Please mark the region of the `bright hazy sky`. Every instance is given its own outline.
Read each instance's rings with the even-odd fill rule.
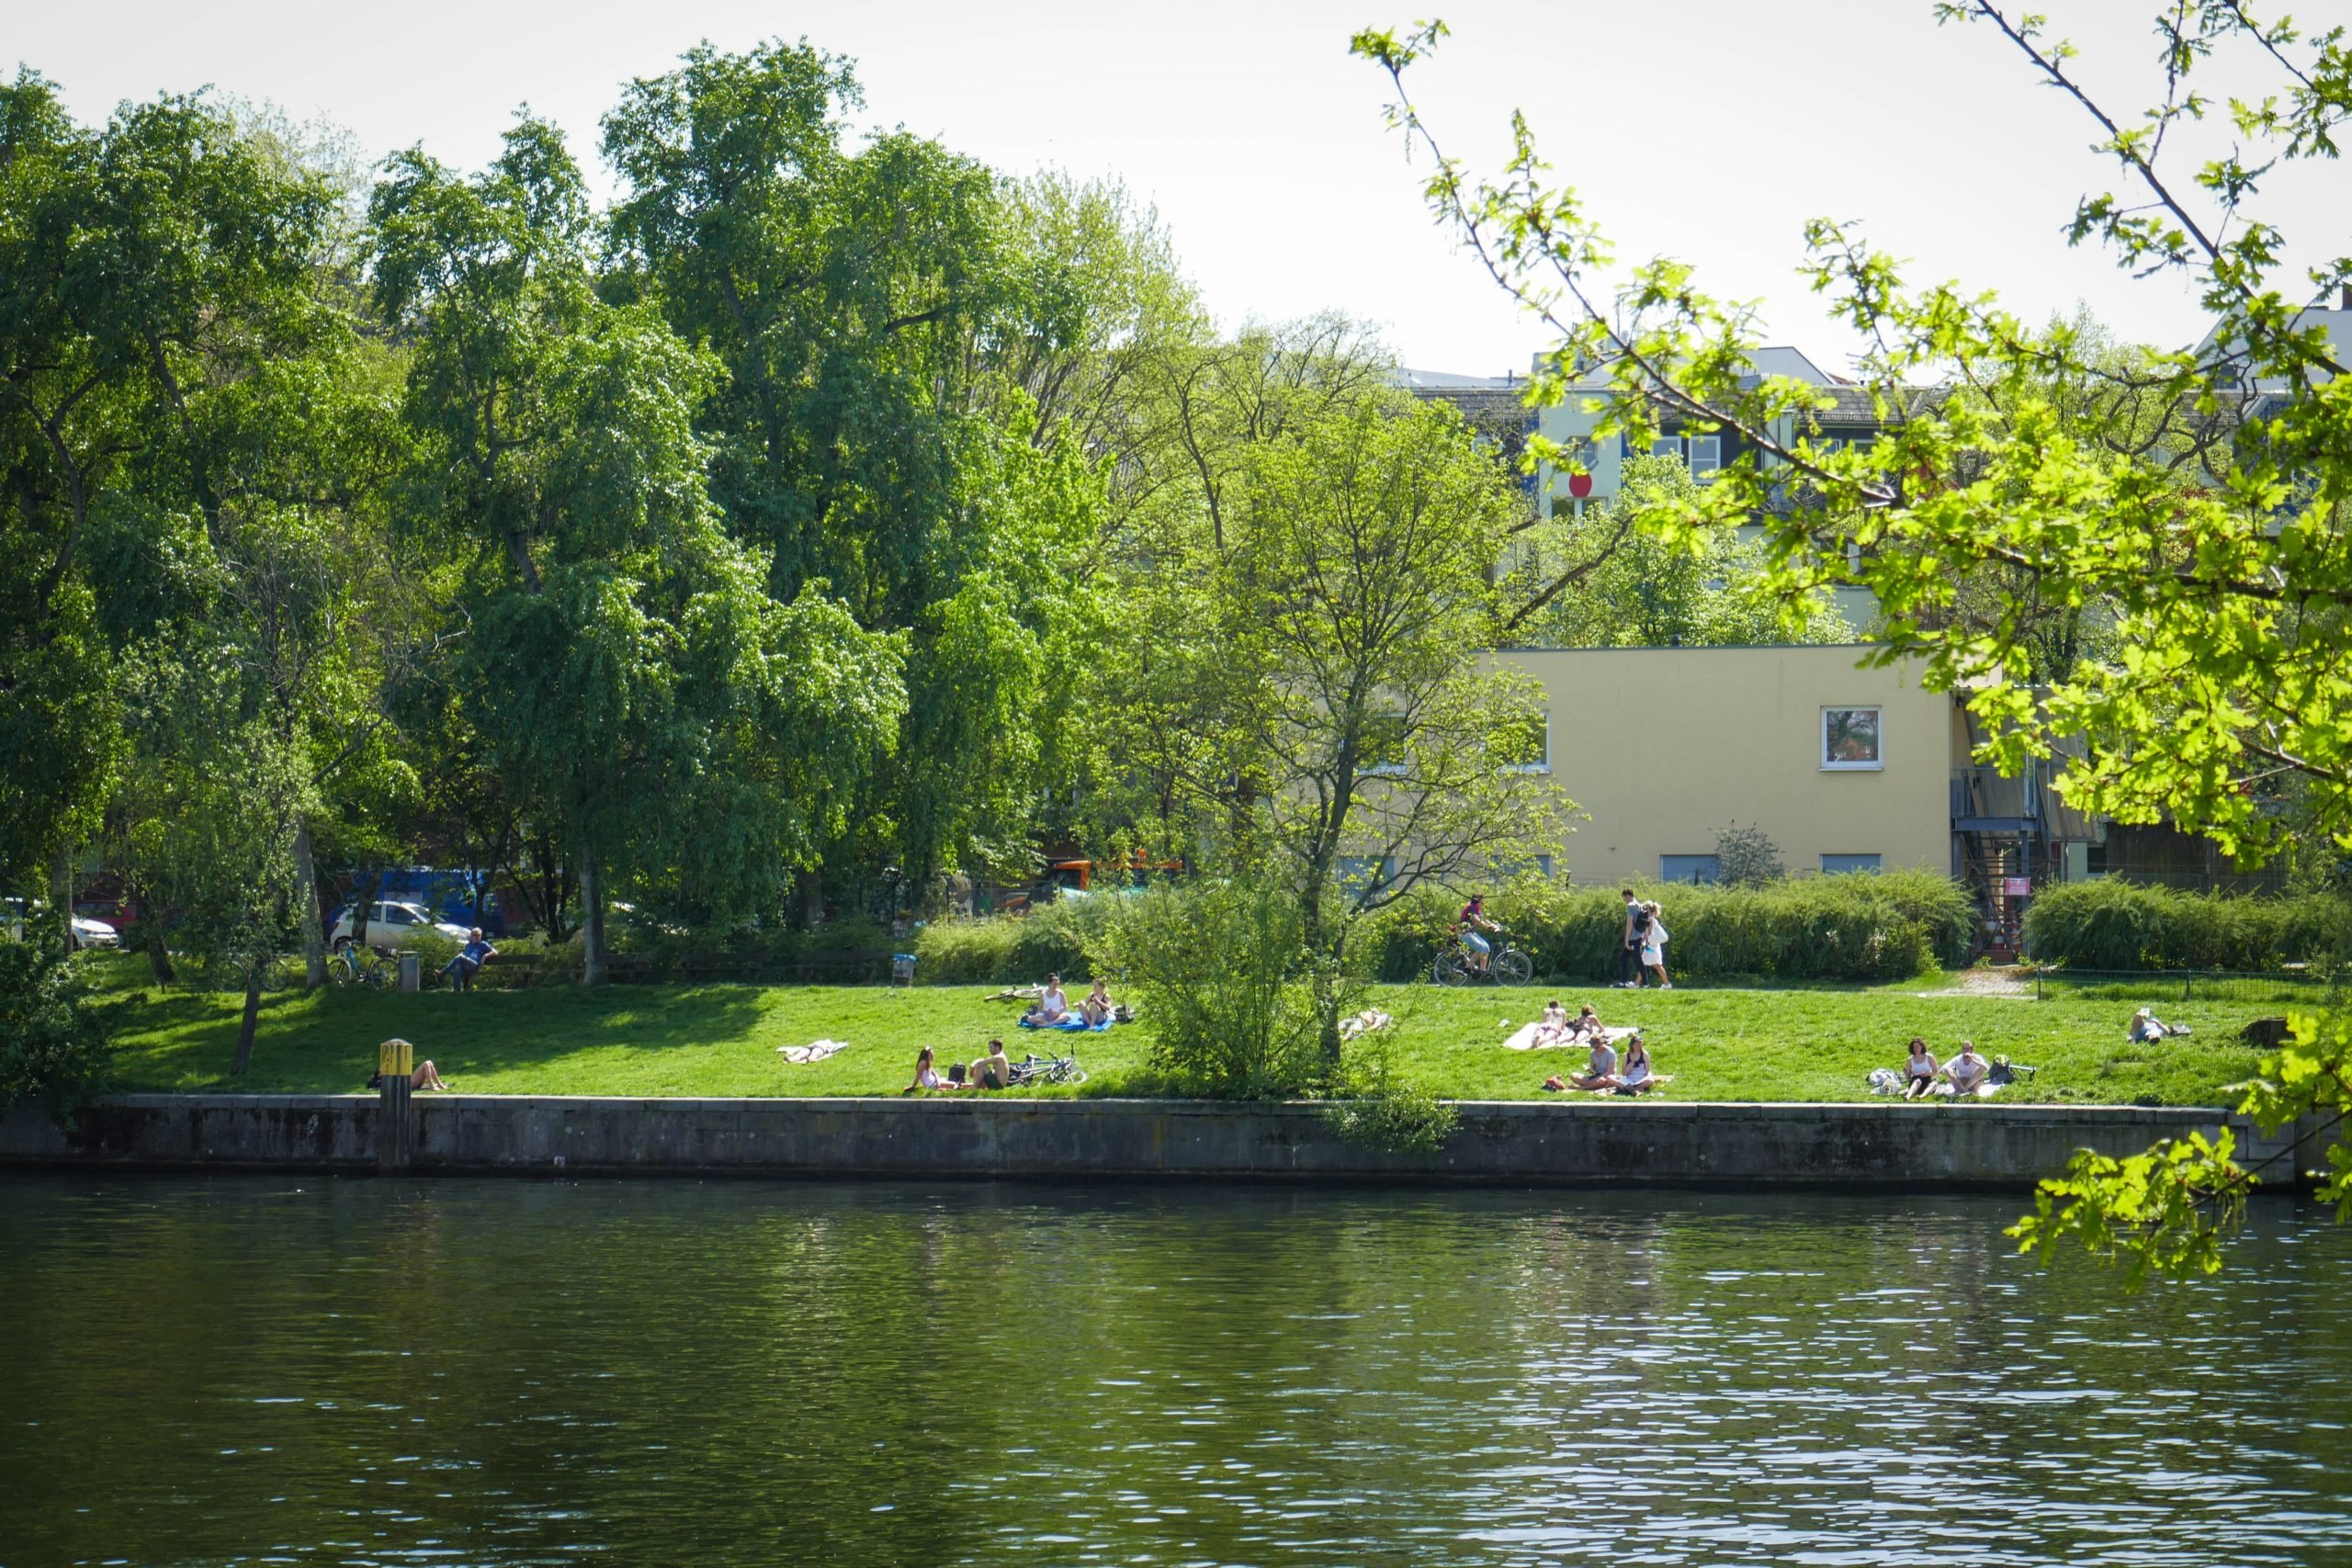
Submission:
[[[2069,252],[2060,232],[2078,194],[2110,180],[2086,151],[2093,128],[1985,28],[1936,28],[1928,0],[1255,0],[1149,7],[1068,0],[997,5],[909,0],[795,6],[722,0],[469,0],[352,7],[274,0],[85,0],[16,10],[0,45],[62,85],[75,112],[95,121],[120,100],[207,85],[347,126],[372,157],[417,141],[447,162],[479,165],[520,103],[557,120],[593,164],[597,121],[628,77],[656,73],[697,39],[738,50],[767,36],[799,38],[854,60],[867,97],[860,126],[906,126],[1001,168],[1116,175],[1158,207],[1186,268],[1226,323],[1337,308],[1380,323],[1405,364],[1482,375],[1524,366],[1543,337],[1429,221],[1398,140],[1382,126],[1386,80],[1344,47],[1358,25],[1403,26],[1435,6],[1455,32],[1415,87],[1452,149],[1490,168],[1514,107],[1526,110],[1559,175],[1585,192],[1622,255],[1688,258],[1713,292],[1763,300],[1772,340],[1796,343],[1834,370],[1849,344],[1793,276],[1807,216],[1855,218],[1922,276],[1958,277],[2033,317],[2085,300],[2128,336],[2181,344],[2203,331],[2193,299],[2177,283],[2130,281],[2096,251]],[[2156,0],[2035,0],[2085,51],[2084,73],[2129,108],[2158,91],[2147,22]],[[2300,172],[2267,213],[2305,246],[2344,249],[2352,228],[2352,179],[2340,165]],[[2294,8],[2307,27],[2352,19],[2352,0],[2312,0]]]

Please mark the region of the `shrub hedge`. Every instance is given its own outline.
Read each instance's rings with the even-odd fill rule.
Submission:
[[[933,921],[917,932],[911,949],[918,956],[916,974],[919,982],[940,984],[1029,984],[1057,972],[1067,980],[1092,978],[1087,955],[1089,944],[1098,938],[1113,910],[1107,897],[1059,898],[1030,913]]]
[[[2352,957],[2352,898],[2341,894],[2319,894],[2279,899],[2188,892],[2100,878],[2048,887],[2037,895],[2025,916],[2024,931],[2029,954],[2041,962],[2090,970],[2207,969],[2266,971],[2294,962],[2335,968]]]
[[[1972,908],[1965,890],[1947,877],[1928,872],[1904,871],[1786,880],[1738,887],[1635,884],[1637,895],[1658,902],[1670,938],[1665,958],[1676,976],[1867,981],[1905,978],[1937,965],[1964,963],[1971,935]],[[1529,881],[1506,886],[1487,906],[1517,946],[1529,953],[1539,976],[1600,981],[1614,976],[1624,908],[1616,889]],[[1379,915],[1369,935],[1382,978],[1405,981],[1425,974],[1461,903],[1458,895],[1425,888]]]

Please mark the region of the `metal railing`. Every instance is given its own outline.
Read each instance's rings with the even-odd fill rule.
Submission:
[[[2122,1000],[2225,1001],[2315,1007],[2335,1005],[2346,996],[2346,976],[2299,969],[2267,972],[2184,969],[2127,971],[2051,968],[2034,971],[2034,994],[2037,999],[2056,996]]]

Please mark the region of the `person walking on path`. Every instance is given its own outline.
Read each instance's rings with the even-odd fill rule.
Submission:
[[[1645,970],[1654,974],[1660,988],[1672,988],[1664,960],[1664,950],[1669,935],[1663,923],[1658,906],[1654,901],[1643,905],[1647,919],[1642,933],[1641,963]]]
[[[1641,982],[1640,955],[1642,925],[1645,919],[1642,903],[1629,887],[1621,891],[1624,903],[1624,926],[1622,935],[1616,983],[1617,988],[1638,988]]]

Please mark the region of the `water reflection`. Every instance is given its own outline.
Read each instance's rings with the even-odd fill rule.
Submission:
[[[2318,1563],[2352,1561],[2352,1303],[2344,1289],[2352,1235],[2271,1205],[2222,1279],[2122,1299],[2110,1276],[2020,1264],[1998,1233],[2014,1201],[773,1184],[17,1179],[0,1183],[0,1293],[19,1354],[0,1388],[0,1565],[85,1562],[1070,1563]]]

